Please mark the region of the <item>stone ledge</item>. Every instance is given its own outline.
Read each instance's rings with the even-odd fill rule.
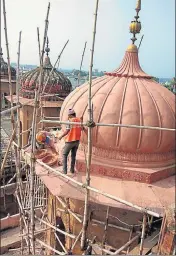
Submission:
[[[163,168],[150,168],[152,169],[146,168],[131,168],[121,167],[117,166],[115,167],[108,165],[103,165],[96,163],[92,160],[91,169],[91,174],[93,174],[99,176],[105,176],[115,178],[119,178],[123,180],[129,181],[133,181],[150,184],[169,177],[175,174],[175,167],[174,165]],[[84,160],[82,159],[78,159],[76,163],[76,168],[78,172],[85,172],[86,168],[86,165]]]

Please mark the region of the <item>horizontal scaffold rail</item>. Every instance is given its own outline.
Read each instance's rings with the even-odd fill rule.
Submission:
[[[159,127],[147,126],[132,125],[122,124],[109,124],[99,123],[95,123],[95,126],[101,126],[114,127],[118,127],[131,128],[144,129],[157,130],[170,131],[175,132],[176,130],[176,129],[170,128]],[[50,122],[57,124],[63,124],[67,125],[69,124],[71,125],[75,124],[89,127],[89,123],[85,122],[74,122],[54,120],[53,119],[51,120],[42,120],[39,122],[44,123],[52,123]]]
[[[1,112],[0,115],[3,116],[11,112],[11,111],[15,111],[23,106],[20,104],[18,105],[17,105],[9,109],[7,109]]]

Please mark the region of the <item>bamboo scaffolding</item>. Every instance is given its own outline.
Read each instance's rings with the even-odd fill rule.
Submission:
[[[129,241],[132,239],[134,228],[132,226],[129,236]],[[128,255],[130,251],[130,245],[129,245],[126,252],[126,255]]]
[[[85,189],[86,188],[93,192],[100,194],[108,198],[121,203],[125,205],[129,206],[136,209],[140,211],[148,214],[155,217],[161,217],[161,215],[157,213],[142,207],[136,205],[125,200],[119,198],[115,196],[109,194],[103,191],[102,191],[90,186],[87,186],[87,184],[85,184],[76,180],[72,178],[67,175],[64,174],[58,170],[51,167],[42,162],[37,159],[36,162],[42,166],[49,171],[53,172],[58,176],[60,176]],[[29,154],[25,152],[26,155],[30,155]]]
[[[119,226],[112,224],[108,223],[108,227],[115,228],[119,230],[126,231],[126,232],[130,232],[130,229]],[[91,219],[92,222],[96,224],[92,224],[92,225],[99,224],[105,226],[105,222],[100,221],[95,219]],[[79,219],[83,219],[83,215],[81,215],[77,213],[74,213],[79,217],[81,218]],[[59,210],[61,212],[65,212],[65,210],[58,208],[56,209]]]
[[[35,215],[35,219],[39,220],[40,221],[44,224],[50,227],[51,228],[52,228],[56,231],[57,231],[62,234],[66,235],[71,238],[74,239],[77,237],[73,234],[71,234],[62,230],[57,227],[56,227],[53,225],[43,220],[42,220]]]
[[[68,253],[68,251],[66,249],[57,235],[55,231],[54,233],[56,238],[63,250],[67,255]]]
[[[106,217],[104,229],[104,233],[102,241],[102,247],[103,249],[106,243],[106,239],[108,226],[109,218],[109,213],[110,207],[108,206],[107,208]]]
[[[166,213],[165,216],[164,216],[160,232],[159,237],[159,238],[158,242],[159,240],[158,245],[158,251],[157,255],[160,255],[161,251],[161,247],[164,237],[164,235],[166,227],[167,222]]]
[[[139,239],[140,235],[139,233],[138,235],[137,235],[134,237],[120,248],[115,252],[114,251],[113,255],[117,255],[125,249],[135,241],[138,239]]]
[[[37,26],[37,31],[38,45],[39,54],[40,66],[41,64],[41,53],[40,40],[40,36],[39,29]]]
[[[56,253],[60,255],[65,255],[65,253],[63,253],[46,244],[46,243],[37,238],[35,238],[36,242],[40,243],[40,244],[46,248],[51,250]],[[32,236],[30,235],[29,236],[32,240]]]
[[[68,208],[66,204],[60,197],[56,196],[57,200],[60,202],[64,209],[70,213],[78,222],[82,223],[82,221],[72,210]]]
[[[21,105],[23,104],[19,104],[19,105],[14,106],[9,109],[7,109],[1,112],[0,113],[1,116],[4,116],[9,113],[13,111],[15,111],[23,106]]]
[[[10,61],[9,47],[8,40],[7,27],[6,16],[6,11],[5,0],[3,0],[3,7],[4,23],[5,38],[6,44],[7,58],[8,66],[8,70],[9,84],[9,88],[11,103],[10,101],[11,105],[11,119],[12,129],[14,129],[15,125],[15,121],[13,109],[12,110],[13,106],[13,99],[12,82],[11,72]]]
[[[35,254],[35,246],[34,233],[35,229],[34,212],[34,196],[33,198],[34,192],[34,182],[35,162],[35,158],[34,154],[36,145],[36,132],[37,116],[37,112],[39,105],[39,101],[40,91],[42,86],[43,80],[43,65],[44,49],[46,41],[48,29],[48,20],[50,8],[50,4],[49,2],[48,6],[45,23],[44,35],[43,42],[42,52],[40,62],[40,78],[38,90],[35,91],[34,108],[33,112],[32,131],[32,144],[31,157],[31,161],[30,168],[31,166],[30,177],[30,192],[31,212],[31,238],[32,252],[34,256]]]
[[[21,163],[21,150],[20,152],[21,145],[20,128],[20,110],[18,107],[17,112],[17,144],[18,142],[17,155],[16,165],[17,175],[17,192],[18,190],[21,198],[22,201],[23,195],[22,190],[21,175],[20,171]],[[17,103],[19,106],[19,75],[20,57],[20,52],[21,38],[21,34],[22,32],[20,30],[19,35],[19,40],[17,56],[18,56],[17,61],[17,70],[16,85],[16,89]],[[20,216],[20,234],[23,234],[23,227],[22,214],[21,210],[19,210]],[[23,235],[21,238],[21,253],[23,256]]]
[[[89,77],[88,96],[88,120],[89,122],[93,121],[92,118],[92,108],[91,95],[92,77],[93,59],[94,55],[95,37],[96,33],[97,17],[99,0],[96,0],[95,17],[94,21],[93,34],[92,46],[91,53],[91,57],[89,73]],[[86,186],[85,203],[84,211],[83,226],[83,230],[81,238],[81,249],[84,250],[86,249],[87,230],[89,222],[88,217],[88,209],[90,192],[89,189],[88,190]],[[89,186],[90,184],[90,171],[92,152],[92,128],[90,127],[88,127],[88,146],[87,159],[86,164],[87,162],[86,175],[86,185]]]
[[[8,155],[10,149],[15,136],[16,136],[16,127],[15,125],[13,132],[11,136],[11,138],[8,145],[7,150],[5,153],[4,157],[1,167],[0,179],[1,178],[4,170]]]
[[[73,249],[74,249],[82,234],[82,228],[80,232],[81,233],[79,233],[74,242],[71,248],[71,251],[73,251]]]
[[[95,126],[100,126],[104,127],[102,126],[112,127],[131,128],[148,129],[153,130],[157,130],[170,131],[175,132],[176,130],[176,129],[172,128],[157,127],[147,126],[134,125],[118,124],[109,124],[99,123],[95,123]],[[50,122],[57,124],[72,124],[70,125],[74,124],[86,126],[89,126],[89,124],[85,122],[79,123],[78,121],[77,123],[73,122],[62,121],[52,120],[44,120],[44,119],[39,122],[50,123],[52,123]]]
[[[82,66],[85,52],[86,47],[87,43],[88,42],[85,42],[84,49],[83,50],[81,62],[78,76],[78,85],[79,87],[80,78]]]
[[[141,240],[139,252],[139,255],[142,255],[144,242],[145,237],[145,233],[147,221],[147,216],[145,213],[143,216],[142,232],[141,236]]]

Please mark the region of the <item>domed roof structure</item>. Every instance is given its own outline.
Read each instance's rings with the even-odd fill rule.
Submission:
[[[0,56],[0,78],[3,79],[7,79],[7,80],[9,79],[8,72],[8,63],[4,61],[3,56],[2,49],[1,47]],[[16,80],[16,72],[15,68],[11,67],[10,66],[11,70],[11,76],[12,80]]]
[[[134,34],[139,33],[141,27],[137,19],[139,18],[138,13],[141,7],[138,4],[136,20],[131,23],[130,30],[134,36],[132,39],[133,43],[128,47],[123,60],[119,68],[112,72],[106,74],[102,77],[92,80],[92,93],[93,117],[95,123],[114,124],[119,124],[147,126],[166,128],[175,128],[175,95],[163,86],[153,80],[151,76],[145,73],[141,68],[138,57],[138,49],[134,43],[136,39]],[[125,166],[154,166],[165,166],[170,163],[174,163],[175,159],[175,133],[169,131],[144,129],[96,126],[93,130],[93,135],[92,142],[93,146],[92,155],[96,157],[101,157],[101,162],[110,164],[112,159],[118,164]],[[67,113],[69,108],[74,108],[78,116],[83,116],[83,119],[86,123],[88,114],[88,83],[86,83],[73,91],[65,100],[62,106],[60,116],[61,120],[67,120]],[[80,151],[87,145],[87,137],[83,136]]]
[[[64,74],[54,69],[51,75],[50,76],[44,92],[45,93],[52,95],[53,93],[53,97],[45,97],[45,100],[57,100],[57,98],[56,94],[60,94],[57,96],[65,98],[72,90],[72,85],[70,81],[67,77],[64,76]],[[37,68],[25,73],[22,77],[21,80],[21,85],[20,96],[24,97],[25,98],[34,98],[34,94],[35,94],[34,90],[39,83],[40,75],[40,67],[37,67]],[[46,83],[49,75],[53,67],[50,61],[48,54],[50,50],[47,45],[46,50],[45,48],[46,54],[43,66],[43,87]]]

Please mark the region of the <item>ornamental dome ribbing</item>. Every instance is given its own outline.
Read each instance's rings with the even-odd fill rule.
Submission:
[[[128,47],[123,60],[119,68],[114,71],[92,81],[92,92],[93,114],[94,121],[98,123],[111,124],[121,124],[145,126],[149,126],[171,128],[175,128],[175,97],[173,93],[155,81],[141,69],[138,58],[138,48],[133,44]],[[128,128],[106,127],[95,127],[93,130],[93,137],[92,141],[93,147],[92,156],[99,155],[107,161],[112,159],[121,160],[121,164],[125,165],[133,162],[139,166],[145,163],[156,166],[161,166],[168,163],[173,163],[175,160],[175,133],[170,131]],[[73,108],[76,112],[77,116],[83,116],[83,120],[87,122],[88,98],[88,83],[86,83],[73,91],[65,100],[62,106],[60,116],[61,120],[67,120],[67,115],[68,109]],[[88,138],[84,137],[81,142],[86,146]],[[81,151],[82,146],[79,147]]]
[[[8,63],[4,61],[3,56],[2,49],[1,47],[0,56],[0,78],[3,79],[7,79],[7,80],[9,79],[8,72]],[[11,78],[12,80],[16,80],[16,69],[12,67],[10,67],[11,71]]]
[[[58,99],[56,95],[57,93],[59,97],[65,98],[72,90],[72,85],[70,81],[67,77],[64,76],[64,74],[54,69],[51,75],[50,76],[44,92],[45,93],[52,95],[53,93],[53,97],[45,97],[45,100],[56,100]],[[20,96],[24,97],[25,98],[34,98],[35,92],[36,87],[39,85],[40,75],[40,67],[37,67],[37,68],[25,73],[22,77],[21,80],[21,85]],[[46,56],[44,61],[43,70],[43,84],[42,89],[46,83],[51,70],[52,70],[53,66],[51,64],[49,56]]]

